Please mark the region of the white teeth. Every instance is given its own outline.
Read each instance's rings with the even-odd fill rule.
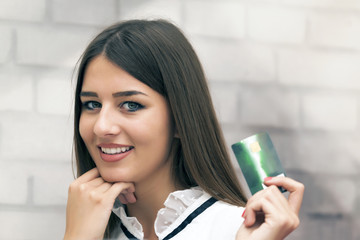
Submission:
[[[105,148],[101,147],[101,151],[106,154],[118,154],[123,153],[130,150],[130,147],[126,147],[110,148]]]

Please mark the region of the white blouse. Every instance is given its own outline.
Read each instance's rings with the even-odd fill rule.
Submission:
[[[218,201],[213,198],[207,193],[199,187],[195,187],[187,190],[176,191],[170,194],[164,204],[165,208],[159,209],[154,225],[155,232],[159,239],[164,240],[168,239],[177,240],[183,239],[184,240],[195,239],[199,240],[204,239],[209,240],[214,239],[235,239],[236,234],[244,219],[241,216],[245,208],[229,204],[222,201]],[[124,206],[117,199],[112,210],[120,219],[122,224],[121,228],[122,230],[118,240],[139,239],[144,239],[144,235],[142,226],[135,217],[127,217]]]

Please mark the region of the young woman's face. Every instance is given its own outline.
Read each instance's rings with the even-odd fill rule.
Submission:
[[[109,61],[102,55],[92,60],[87,67],[80,96],[83,105],[79,124],[80,134],[98,169],[103,179],[109,182],[116,182],[123,181],[135,183],[148,180],[164,171],[170,171],[169,154],[174,132],[173,123],[168,104],[164,97],[152,89]]]

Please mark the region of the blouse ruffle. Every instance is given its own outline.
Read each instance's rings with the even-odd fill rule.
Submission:
[[[199,187],[195,187],[193,188],[174,192],[170,194],[164,204],[165,208],[159,209],[157,216],[154,226],[155,228],[155,232],[159,235],[169,228],[169,226],[176,222],[179,217],[202,196],[206,193]]]
[[[190,214],[194,207],[196,207],[203,202],[212,197],[199,187],[194,187],[189,189],[184,190],[176,191],[170,194],[164,203],[165,207],[159,210],[154,224],[155,232],[157,236],[164,235],[164,233],[169,231],[171,225],[183,220],[188,214],[186,214],[188,209]],[[144,235],[142,226],[135,217],[129,217],[126,215],[125,206],[118,200],[116,200],[112,211],[119,217],[123,225],[137,238],[142,239]],[[195,203],[200,201],[201,199],[201,203],[195,204]]]

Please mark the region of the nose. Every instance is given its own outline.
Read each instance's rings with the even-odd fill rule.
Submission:
[[[97,136],[101,137],[112,136],[119,134],[121,130],[119,123],[119,122],[116,118],[116,113],[110,109],[107,109],[103,107],[99,113],[94,126],[94,132]]]

